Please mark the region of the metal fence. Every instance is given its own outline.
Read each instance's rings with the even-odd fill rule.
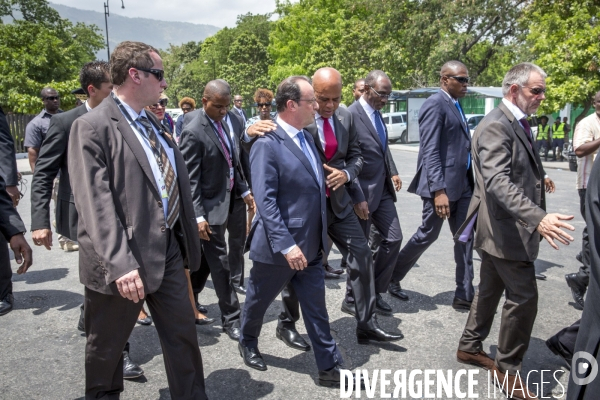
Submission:
[[[16,153],[25,153],[26,151],[24,146],[25,130],[26,126],[36,115],[20,114],[8,114],[6,116],[10,131],[15,143]]]

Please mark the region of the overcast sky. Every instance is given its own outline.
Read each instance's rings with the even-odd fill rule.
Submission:
[[[238,15],[247,13],[260,14],[271,12],[275,9],[275,0],[144,0],[123,0],[126,9],[121,9],[121,0],[53,0],[49,2],[87,10],[91,10],[104,13],[103,3],[109,1],[110,13],[128,17],[136,17],[149,18],[168,21],[177,21],[213,25],[221,28],[227,26],[234,27]]]

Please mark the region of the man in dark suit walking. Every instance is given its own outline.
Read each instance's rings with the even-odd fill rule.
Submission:
[[[4,112],[0,106],[0,176],[3,180],[3,186],[0,190],[0,192],[5,191],[10,201],[11,205],[10,210],[7,206],[2,213],[3,216],[2,221],[10,221],[12,225],[4,225],[0,239],[0,316],[5,315],[13,309],[14,301],[12,289],[12,271],[10,257],[7,243],[14,235],[16,240],[20,241],[21,239],[15,236],[19,232],[25,232],[22,222],[15,209],[19,203],[20,197],[20,193],[17,187],[18,181],[18,174],[15,153],[14,141],[10,132]],[[29,265],[21,267],[27,270],[31,263],[31,255],[29,255]]]
[[[46,138],[43,143],[36,164],[31,186],[31,201],[32,237],[35,245],[44,247],[49,250],[53,244],[50,222],[50,203],[52,196],[54,180],[60,172],[61,178],[59,184],[56,202],[56,229],[58,234],[64,236],[73,241],[77,241],[77,230],[78,218],[69,177],[67,154],[70,131],[74,120],[90,111],[101,103],[111,93],[113,86],[110,80],[109,64],[104,61],[94,61],[84,65],[79,76],[81,86],[89,97],[82,106],[69,111],[55,115],[50,122]],[[143,374],[143,370],[129,358],[129,341],[123,350],[123,378],[128,379],[138,378]],[[82,303],[78,329],[84,332],[84,307]]]
[[[313,137],[302,128],[313,123],[315,113],[318,109],[313,89],[307,77],[293,76],[282,81],[277,89],[276,99],[278,115],[277,129],[254,141],[250,154],[257,213],[250,235],[250,258],[254,261],[248,284],[239,349],[246,365],[257,370],[267,370],[266,365],[258,349],[258,339],[266,310],[282,289],[289,283],[293,286],[301,305],[308,334],[313,344],[315,357],[319,373],[319,384],[326,386],[339,387],[341,355],[331,335],[325,300],[324,272],[320,253],[327,248],[325,179]]]
[[[187,123],[188,115],[184,120],[184,126],[180,141],[180,149],[184,158],[190,178],[195,216],[196,216],[204,255],[207,262],[219,302],[223,330],[233,340],[239,340],[240,308],[237,296],[230,283],[230,273],[225,236],[228,219],[234,205],[236,195],[241,197],[245,203],[252,206],[253,200],[240,169],[237,151],[231,139],[227,125],[222,123],[230,105],[231,97],[229,84],[222,80],[213,80],[206,84],[202,100],[203,108]]]
[[[236,115],[240,117],[243,122],[243,126],[245,126],[247,119],[246,113],[245,112],[242,107],[243,102],[243,98],[241,95],[237,94],[236,96],[235,94],[233,101],[234,105],[232,109],[232,110]]]
[[[85,285],[86,379],[86,398],[118,397],[123,390],[123,349],[135,324],[144,300],[148,305],[161,341],[171,397],[175,399],[206,399],[202,363],[184,269],[186,263],[192,271],[199,266],[201,252],[191,195],[190,183],[183,157],[173,142],[163,134],[160,123],[152,113],[146,114],[144,107],[155,104],[166,87],[162,61],[156,49],[140,42],[121,42],[111,54],[111,80],[117,88],[98,107],[74,121],[69,139],[68,167],[71,172],[78,171],[77,179],[71,181],[75,203],[78,213],[78,239],[80,246],[80,280]]]
[[[564,221],[574,217],[558,214],[546,214],[545,207],[543,170],[539,154],[535,149],[527,116],[535,113],[544,97],[546,73],[531,62],[515,65],[505,76],[502,84],[503,98],[501,103],[481,121],[473,137],[472,161],[475,172],[475,188],[465,221],[454,237],[463,243],[472,239],[481,256],[480,283],[472,303],[464,331],[460,339],[457,355],[458,361],[491,370],[499,382],[508,381],[504,388],[510,398],[523,399],[536,399],[536,395],[529,391],[519,375],[525,353],[528,347],[537,311],[538,296],[534,264],[539,252],[540,234],[553,248],[558,249],[555,239],[566,245],[574,239],[560,228],[575,229]],[[493,361],[483,350],[483,342],[489,335],[498,304],[503,294],[507,297],[501,313],[501,321],[496,357]]]
[[[438,238],[444,220],[448,220],[453,235],[464,222],[473,190],[473,183],[470,154],[471,139],[465,116],[458,100],[466,95],[469,78],[466,66],[458,61],[448,61],[442,67],[440,73],[440,91],[427,99],[419,110],[419,119],[420,147],[416,174],[408,189],[410,193],[418,194],[423,200],[422,224],[400,252],[395,267],[389,289],[390,294],[402,300],[409,300],[399,284],[425,251]],[[454,257],[456,264],[456,290],[452,306],[456,309],[469,309],[474,295],[472,252],[472,240],[464,244],[456,241],[454,248]]]
[[[359,344],[367,344],[371,341],[380,342],[400,340],[402,335],[388,333],[379,328],[375,315],[376,292],[371,252],[357,216],[353,209],[350,193],[355,194],[358,189],[348,190],[362,169],[363,163],[352,114],[339,106],[342,92],[342,78],[339,72],[332,68],[321,68],[315,72],[312,83],[319,109],[314,122],[304,129],[311,134],[317,150],[326,180],[327,233],[348,261],[349,272],[347,276],[347,294],[352,293],[354,298],[347,296],[342,303],[342,311],[355,316],[357,320],[356,336]],[[290,347],[306,350],[310,348],[301,338],[294,327],[300,316],[298,300],[292,285],[288,284],[282,295],[283,309],[279,318],[276,336],[284,341]]]
[[[402,234],[397,212],[394,203],[396,199],[395,191],[400,190],[401,186],[400,178],[392,174],[389,160],[391,156],[387,140],[387,131],[380,112],[386,103],[392,89],[392,83],[386,74],[379,70],[372,70],[365,79],[364,94],[348,108],[353,116],[359,143],[364,162],[362,170],[357,179],[358,183],[356,193],[353,197],[355,211],[360,219],[365,237],[369,237],[371,224],[375,225],[381,236],[381,243],[374,260],[375,289],[376,293],[376,310],[387,315],[392,312],[391,308],[383,299],[380,293],[386,293],[402,241]]]

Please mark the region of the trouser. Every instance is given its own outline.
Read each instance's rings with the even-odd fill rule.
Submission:
[[[188,295],[186,278],[181,253],[173,232],[169,231],[164,276],[161,284],[156,292],[146,294],[145,300],[136,303],[119,295],[107,295],[85,288],[84,312],[85,328],[87,339],[85,355],[86,387],[86,399],[118,399],[123,389],[123,359],[122,354],[129,336],[135,325],[139,312],[145,301],[149,307],[161,344],[171,399],[206,399],[202,361],[198,343],[193,313]]]
[[[575,352],[575,345],[580,326],[581,319],[574,323],[570,326],[564,328],[560,331],[554,335],[557,339],[559,345],[563,353],[569,354],[572,356]]]
[[[236,292],[233,289],[230,282],[230,274],[225,236],[225,232],[227,223],[220,225],[210,225],[211,234],[209,241],[201,240],[202,250],[203,254],[202,265],[206,261],[207,269],[205,265],[201,267],[200,276],[195,277],[195,281],[206,282],[208,270],[209,270],[218,300],[223,328],[238,327],[240,316],[240,307]]]
[[[345,218],[338,218],[333,211],[329,200],[327,200],[327,208],[328,234],[347,261],[348,266],[347,285],[350,289],[346,294],[346,301],[355,304],[356,312],[357,326],[362,329],[374,329],[372,320],[375,310],[375,304],[376,300],[375,291],[373,263],[370,250],[356,214],[352,210]],[[279,316],[278,326],[290,329],[294,327],[299,318],[299,302],[292,285],[288,283],[282,292],[282,310]]]
[[[536,140],[536,150],[539,152],[542,147],[544,147],[544,158],[546,162],[548,158],[549,144],[547,139],[539,139],[541,140]]]
[[[320,254],[316,259],[309,262],[308,267],[300,271],[294,270],[288,266],[267,264],[254,261],[250,274],[247,286],[247,291],[241,329],[240,341],[242,345],[252,348],[257,347],[265,313],[269,306],[286,285],[290,283],[298,297],[301,307],[306,329],[312,344],[317,366],[320,371],[331,369],[335,366],[343,363],[343,359],[330,332],[329,318],[327,312],[325,298],[324,271]]]
[[[581,252],[582,258],[582,265],[577,273],[578,280],[587,287],[589,284],[590,269],[591,261],[590,245],[587,228],[587,224],[584,228],[582,234],[582,248]],[[586,219],[585,213],[586,205],[586,189],[579,189],[580,203],[580,211],[583,218],[585,222]]]
[[[381,242],[373,263],[374,267],[375,289],[376,293],[385,293],[390,282],[401,245],[402,239],[402,233],[397,213],[392,196],[385,187],[378,208],[370,212],[368,220],[359,220],[365,237],[368,238],[370,234],[371,225],[374,225],[381,236]],[[347,299],[353,298],[352,288],[347,286]]]
[[[441,230],[444,220],[436,214],[434,198],[423,198],[422,224],[400,252],[397,260],[392,278],[392,282],[401,282],[421,256],[437,239]],[[467,243],[456,241],[454,245],[454,257],[456,265],[455,276],[456,289],[455,296],[460,299],[471,301],[474,295],[474,288],[472,283],[474,275],[472,258],[473,240],[469,239]],[[452,235],[454,236],[467,217],[468,209],[472,195],[471,189],[468,185],[461,198],[456,201],[450,202],[450,217],[448,221]]]
[[[1,233],[0,235],[0,300],[3,300],[8,295],[13,293],[12,278],[12,271],[8,243],[5,238]]]
[[[553,139],[552,142],[553,156],[553,160],[557,160],[557,155],[562,155],[562,151],[564,143],[564,138],[559,138],[561,139]]]
[[[227,221],[228,243],[228,263],[230,270],[230,276],[231,283],[234,288],[244,285],[244,258],[243,253],[246,236],[246,204],[242,198],[235,198],[233,209]]]
[[[514,261],[502,259],[481,251],[480,283],[469,313],[466,325],[459,343],[459,350],[474,354],[483,351],[482,343],[489,335],[497,307],[504,292],[506,297],[501,314],[501,320],[495,364],[501,372],[507,372],[512,375],[520,372],[523,358],[529,345],[533,326],[537,312],[538,294],[534,263],[527,261]]]

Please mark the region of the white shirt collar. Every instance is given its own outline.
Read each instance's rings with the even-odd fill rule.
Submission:
[[[366,112],[370,117],[376,110],[371,107],[364,99],[362,95],[359,99],[359,102]]]
[[[276,123],[292,138],[294,138],[301,130],[302,132],[301,128],[300,130],[292,126],[283,120],[278,116],[276,120]]]
[[[143,108],[139,114],[124,101],[121,99],[119,99],[122,104],[127,112],[128,112],[133,121],[137,121],[138,117],[143,117],[147,118],[147,116],[145,110]]]
[[[85,106],[88,112],[89,112],[93,109],[89,106],[87,99],[84,103]]]
[[[448,92],[441,88],[439,89],[448,96],[452,101],[456,103],[457,101],[458,103],[458,100],[453,98]]]
[[[504,104],[517,120],[520,120],[527,117],[527,115],[517,106],[505,98],[503,98],[502,101]]]

